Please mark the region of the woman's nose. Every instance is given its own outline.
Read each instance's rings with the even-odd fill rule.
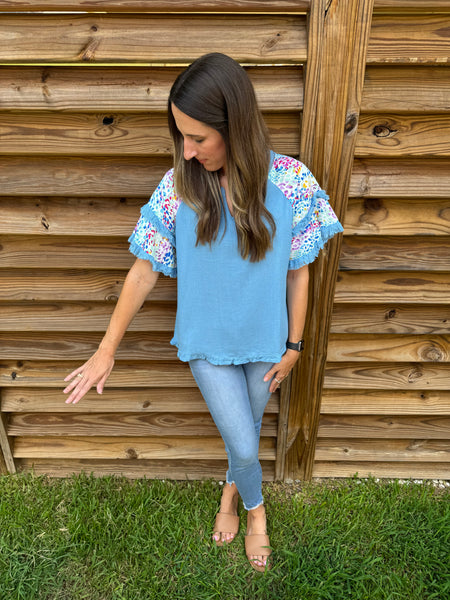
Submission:
[[[184,141],[184,156],[185,160],[189,160],[193,158],[197,153],[193,141],[188,139],[189,138],[185,138]]]

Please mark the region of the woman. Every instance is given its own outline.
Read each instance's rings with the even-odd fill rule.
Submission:
[[[262,416],[268,399],[295,365],[301,351],[307,303],[308,267],[328,239],[343,230],[327,201],[327,197],[306,167],[294,159],[271,152],[267,130],[257,105],[253,88],[245,70],[229,57],[215,52],[199,58],[177,78],[171,90],[168,103],[169,126],[174,145],[174,168],[168,171],[146,205],[130,239],[130,250],[138,258],[129,272],[106,333],[96,353],[83,365],[66,378],[70,383],[64,391],[70,394],[66,403],[77,403],[94,384],[100,394],[113,367],[115,352],[130,322],[155,284],[159,272],[178,278],[178,306],[173,344],[177,346],[179,359],[189,362],[192,372],[224,441],[229,467],[212,538],[218,545],[231,542],[239,530],[238,501],[239,494],[247,511],[246,553],[253,568],[264,572],[271,552],[262,493],[262,475],[258,452]]]

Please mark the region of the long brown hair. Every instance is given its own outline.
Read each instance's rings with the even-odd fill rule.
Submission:
[[[222,53],[210,53],[199,58],[177,77],[171,89],[168,102],[169,129],[174,142],[174,175],[177,194],[197,213],[197,244],[211,243],[217,239],[223,206],[218,172],[209,172],[196,160],[184,160],[183,137],[177,128],[171,109],[172,103],[183,113],[217,130],[223,137],[226,147],[227,180],[238,237],[238,248],[243,258],[255,262],[260,261],[271,247],[276,228],[274,220],[264,204],[270,158],[268,131],[257,105],[254,90],[246,71],[235,61]]]

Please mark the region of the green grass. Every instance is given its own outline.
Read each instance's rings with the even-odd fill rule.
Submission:
[[[241,520],[241,533],[230,547],[216,548],[209,543],[210,531],[221,493],[221,486],[214,482],[177,482],[150,480],[131,481],[122,478],[77,476],[63,480],[21,474],[0,476],[0,600],[87,600],[214,599],[376,600],[380,599],[421,600],[450,598],[449,561],[450,506],[448,488],[440,490],[427,483],[380,482],[354,479],[304,484],[266,484],[264,488],[274,560],[273,570],[264,574],[255,573],[248,564],[244,552],[245,518]]]

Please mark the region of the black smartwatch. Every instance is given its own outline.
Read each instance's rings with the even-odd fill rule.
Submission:
[[[297,351],[297,352],[301,352],[303,350],[304,346],[304,341],[303,339],[296,343],[288,341],[287,341],[286,345],[287,349],[291,349]]]

